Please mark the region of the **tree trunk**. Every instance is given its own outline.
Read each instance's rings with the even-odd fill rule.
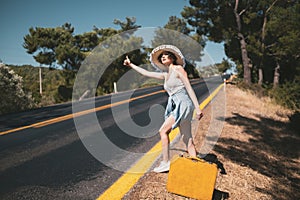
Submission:
[[[39,70],[39,81],[40,91],[41,96],[42,94],[42,69],[40,65]]]
[[[242,58],[244,69],[244,82],[248,84],[252,83],[251,82],[251,72],[249,64],[249,60],[246,48],[246,44],[243,34],[239,33],[238,36],[239,34],[241,49]]]
[[[265,12],[264,20],[262,28],[261,39],[261,57],[259,65],[258,76],[259,76],[258,85],[260,85],[261,87],[263,80],[263,62],[265,54],[265,35],[267,19],[267,15]]]
[[[263,79],[263,61],[265,54],[265,40],[266,30],[267,20],[267,16],[270,11],[274,5],[275,5],[278,0],[275,0],[266,11],[264,15],[264,19],[262,28],[261,37],[261,60],[259,66],[259,79],[258,84],[261,85],[262,85]]]
[[[234,11],[234,15],[235,14],[238,31],[238,37],[240,41],[240,44],[242,60],[244,72],[244,81],[246,84],[250,84],[251,82],[251,75],[250,64],[248,55],[246,47],[247,47],[247,43],[246,42],[243,34],[242,33],[241,22],[240,15],[246,10],[244,10],[240,13],[239,14],[237,10],[238,8],[239,0],[236,0]]]
[[[258,79],[258,85],[260,85],[261,87],[263,80],[263,70],[264,69],[260,68],[258,70],[259,81]]]
[[[274,88],[276,88],[278,86],[279,82],[280,72],[279,73],[280,67],[280,65],[278,61],[276,61],[276,67],[274,71],[273,87]]]

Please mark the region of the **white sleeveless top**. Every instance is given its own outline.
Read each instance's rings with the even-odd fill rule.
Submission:
[[[181,89],[185,87],[184,84],[179,77],[176,76],[176,71],[175,73],[174,69],[169,69],[171,70],[170,73],[169,77],[165,76],[164,88],[167,92],[169,95],[170,96],[171,96]]]

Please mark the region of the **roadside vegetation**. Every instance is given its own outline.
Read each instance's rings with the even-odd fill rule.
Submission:
[[[2,64],[0,64],[0,89],[1,93],[0,108],[0,114],[28,109],[35,107],[35,105],[32,96],[28,95],[23,89],[23,78],[20,76],[14,73],[15,72],[8,67]]]

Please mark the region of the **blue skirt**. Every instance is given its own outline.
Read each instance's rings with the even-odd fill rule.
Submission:
[[[194,106],[185,88],[182,88],[174,94],[170,96],[169,95],[168,101],[165,112],[165,119],[166,119],[171,115],[175,118],[175,122],[172,126],[172,130],[181,125],[182,123],[191,122],[193,116]]]

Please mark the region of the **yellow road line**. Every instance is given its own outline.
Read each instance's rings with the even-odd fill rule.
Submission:
[[[110,104],[109,104],[95,108],[67,115],[55,118],[40,122],[25,126],[13,129],[8,130],[6,131],[0,132],[0,135],[3,135],[18,131],[30,128],[39,128],[48,125],[63,121],[84,115],[94,112],[103,110],[109,108],[113,107],[130,102],[143,98],[154,95],[156,94],[166,92],[163,90],[159,90],[159,91],[136,97],[121,101]]]
[[[30,128],[32,128],[32,125],[28,125],[28,126],[19,127],[19,128],[12,129],[2,132],[0,132],[0,135],[4,135],[9,133],[18,131]]]
[[[121,199],[134,185],[152,165],[154,160],[158,157],[161,151],[161,147],[160,143],[158,143],[150,149],[137,163],[130,168],[130,173],[125,173],[109,188],[99,197],[98,196],[97,200],[104,200]],[[179,131],[176,127],[170,134],[170,141],[173,141],[176,137]],[[139,173],[133,173],[135,172],[141,172]]]
[[[166,92],[163,90],[159,90],[159,91],[136,97],[132,98],[128,100],[125,100],[111,104],[109,104],[92,109],[87,110],[59,117],[36,123],[29,125],[20,127],[13,129],[8,130],[6,131],[0,132],[0,136],[3,135],[18,131],[31,128],[38,128],[52,124],[60,122],[84,115],[94,112],[102,110],[116,106],[129,102],[146,97],[151,96],[156,94]]]
[[[112,185],[100,196],[96,199],[98,200],[102,200],[121,199],[137,182],[149,169],[160,153],[161,151],[161,146],[159,141],[151,150],[150,150],[137,162],[125,173]],[[199,106],[201,110],[202,109],[206,107],[210,101],[214,98],[221,88],[222,88],[223,84],[221,84],[218,88],[214,90],[214,92],[208,96]],[[179,128],[175,128],[169,135],[170,139],[170,143],[171,142],[175,139],[179,132]],[[139,173],[132,173],[134,172],[141,172]]]
[[[212,94],[209,95],[200,105],[200,109],[201,109],[205,108],[208,103],[214,98],[219,91],[224,85],[225,84],[222,84],[218,86],[212,93]]]

